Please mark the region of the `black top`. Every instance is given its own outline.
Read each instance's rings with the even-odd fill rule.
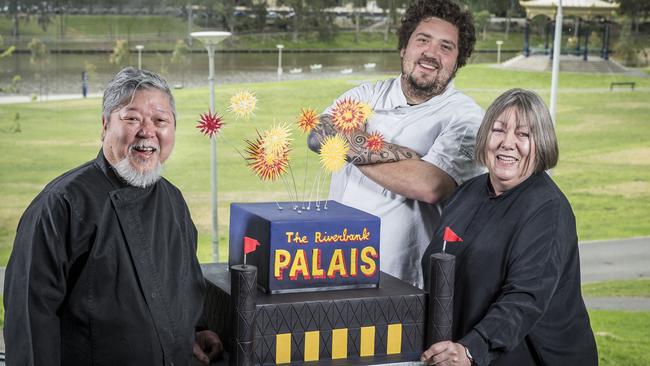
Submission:
[[[19,223],[13,250],[6,271],[4,300],[5,312],[6,365],[187,365],[191,361],[195,327],[202,310],[204,283],[196,254],[196,230],[179,190],[163,178],[149,188],[135,188],[124,183],[114,172],[100,151],[97,158],[61,176],[46,186],[25,211]]]
[[[443,242],[442,236],[445,226],[449,226],[464,241],[447,243],[447,252],[456,256],[456,265],[453,326],[453,340],[467,346],[477,365],[597,365],[597,351],[587,312],[581,294],[579,260],[575,220],[569,202],[547,174],[542,172],[533,175],[514,188],[498,196],[493,195],[487,174],[474,178],[461,186],[444,209],[441,222],[424,256],[422,264],[425,276],[429,275],[428,264],[429,255],[441,251]]]

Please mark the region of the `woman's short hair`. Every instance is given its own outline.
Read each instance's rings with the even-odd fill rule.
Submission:
[[[116,74],[112,80],[108,83],[103,95],[103,103],[102,112],[106,122],[108,124],[112,112],[128,104],[133,98],[135,91],[143,89],[157,89],[164,93],[168,96],[174,119],[174,124],[176,121],[175,100],[167,83],[160,75],[150,71],[136,69],[132,67],[126,67]]]
[[[516,119],[518,124],[524,123],[528,126],[530,138],[534,141],[535,153],[534,172],[539,172],[550,169],[556,166],[559,157],[559,153],[556,134],[550,113],[540,96],[533,91],[515,88],[507,91],[501,95],[488,107],[477,134],[475,153],[476,158],[481,164],[486,165],[486,150],[493,125],[496,119],[505,112],[511,112],[516,114]]]
[[[422,21],[434,17],[439,18],[450,23],[456,27],[459,33],[458,47],[457,70],[464,66],[471,55],[476,41],[475,29],[471,12],[462,10],[459,5],[450,0],[418,0],[411,3],[405,12],[402,18],[400,27],[397,32],[398,38],[398,49],[400,51],[406,47],[413,32]]]

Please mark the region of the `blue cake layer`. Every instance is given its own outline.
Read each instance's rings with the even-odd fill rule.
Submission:
[[[318,212],[312,203],[311,210],[304,210],[300,213],[292,209],[292,203],[280,202],[281,211],[276,203],[232,203],[230,215],[230,236],[229,265],[243,263],[243,236],[250,237],[260,242],[260,246],[253,252],[247,255],[247,263],[258,266],[258,284],[266,291],[271,293],[366,287],[376,287],[379,280],[379,249],[380,219],[363,211],[346,206],[334,201],[328,201],[326,211],[323,204]]]

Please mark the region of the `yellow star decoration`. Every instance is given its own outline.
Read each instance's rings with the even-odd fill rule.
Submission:
[[[357,101],[351,98],[346,98],[336,102],[336,104],[332,110],[332,121],[337,129],[341,132],[346,134],[361,128],[366,120],[367,110]]]
[[[330,172],[335,172],[343,168],[346,162],[346,158],[349,148],[348,144],[344,138],[337,134],[338,135],[329,136],[325,138],[321,145],[320,158],[321,165]]]
[[[233,95],[230,99],[230,103],[229,110],[237,116],[247,119],[251,117],[256,107],[257,99],[253,93],[248,91],[241,91]]]
[[[361,112],[363,115],[363,120],[366,121],[371,117],[373,113],[373,109],[372,108],[369,104],[361,102],[359,103]]]
[[[305,109],[303,108],[299,117],[297,123],[299,127],[304,133],[308,133],[315,127],[320,123],[320,121],[314,109],[309,108]]]
[[[291,140],[291,132],[289,126],[286,124],[277,124],[270,129],[263,132],[262,137],[262,147],[266,155],[272,157],[276,157],[282,154],[286,150],[288,150]]]

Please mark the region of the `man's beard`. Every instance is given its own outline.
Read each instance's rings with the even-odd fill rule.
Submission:
[[[129,184],[136,187],[145,188],[154,184],[160,179],[163,167],[161,163],[157,162],[155,167],[150,170],[141,172],[135,169],[130,163],[128,157],[126,157],[116,164],[113,168],[116,173]]]
[[[441,64],[436,60],[435,59],[428,61],[435,64],[438,69],[436,76],[433,80],[417,80],[414,75],[414,70],[407,74],[403,74],[403,81],[406,87],[410,92],[411,96],[424,99],[429,99],[435,96],[442,94],[449,83],[452,79],[455,73],[455,71],[450,74],[443,70]]]

